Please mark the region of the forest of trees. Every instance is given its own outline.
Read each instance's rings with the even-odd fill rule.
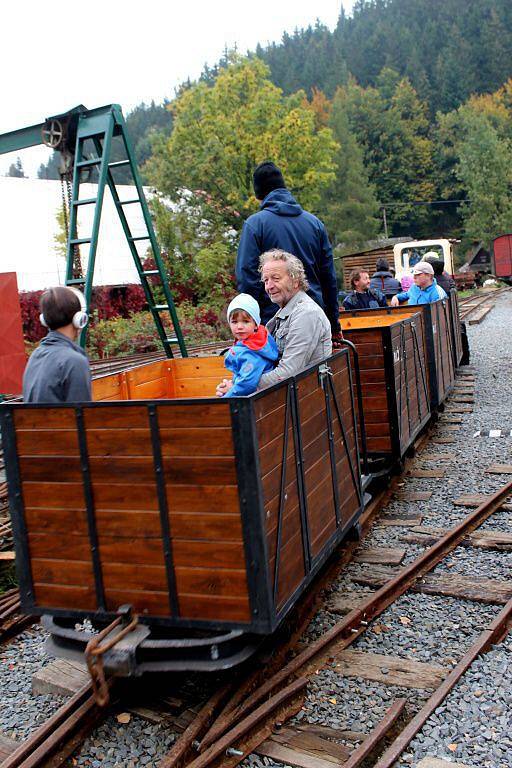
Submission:
[[[245,217],[255,208],[250,181],[253,164],[267,158],[280,163],[290,187],[302,203],[326,220],[333,241],[349,249],[382,234],[385,208],[389,234],[417,237],[448,235],[462,237],[465,246],[476,240],[488,241],[501,232],[512,230],[512,79],[512,2],[506,0],[357,0],[350,19],[342,12],[333,32],[320,23],[284,36],[281,42],[258,48],[245,58],[226,52],[215,66],[205,68],[198,82],[184,82],[171,103],[140,105],[127,115],[128,128],[144,178],[164,196],[154,207],[159,233],[168,250],[184,259],[185,251],[215,252],[222,261]],[[194,238],[170,202],[184,204],[203,234]],[[58,178],[56,157],[38,171],[41,178]]]

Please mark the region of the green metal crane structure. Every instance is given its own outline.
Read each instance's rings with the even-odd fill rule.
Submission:
[[[109,188],[154,321],[167,356],[173,358],[173,346],[178,346],[182,356],[188,355],[157,241],[121,108],[117,103],[90,110],[80,105],[63,114],[47,118],[43,123],[0,135],[0,154],[18,151],[41,143],[61,153],[60,173],[63,186],[63,198],[67,229],[66,264],[66,285],[75,286],[83,290],[88,307],[90,303],[105,187]],[[115,169],[121,167],[128,168],[137,194],[129,199],[121,199],[115,180]],[[134,236],[125,211],[128,206],[137,206],[141,209],[146,229],[145,234]],[[80,234],[78,230],[78,214],[81,206],[94,206],[91,232]],[[80,198],[80,185],[94,174],[97,178],[96,197]],[[147,243],[155,265],[152,269],[146,269],[136,247],[139,241]],[[123,160],[112,161],[112,148],[114,139],[121,144]],[[80,257],[80,246],[88,246],[87,269],[83,269]],[[168,312],[174,333],[170,336],[162,320]],[[68,206],[65,201],[64,182],[68,184]],[[86,335],[84,330],[80,337],[80,345],[85,346]]]

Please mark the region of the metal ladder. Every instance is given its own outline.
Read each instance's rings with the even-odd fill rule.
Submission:
[[[66,286],[76,286],[83,290],[88,307],[91,299],[96,254],[105,188],[108,185],[145,294],[148,305],[167,356],[173,358],[173,346],[177,345],[183,357],[187,356],[186,346],[177,315],[138,171],[120,106],[115,104],[82,113],[78,122],[76,139],[75,158],[69,216],[69,233],[66,252]],[[117,190],[112,171],[120,166],[129,167],[136,190],[136,197],[122,201]],[[133,236],[124,208],[129,205],[140,205],[147,232],[145,235]],[[77,231],[78,211],[80,206],[95,205],[91,234],[87,237],[78,237]],[[93,198],[80,199],[80,187],[83,172],[97,169],[98,175],[97,195]],[[150,245],[156,269],[145,270],[136,246],[137,241],[146,241]],[[77,248],[83,244],[89,245],[89,256],[85,276],[80,268],[77,276],[75,259]],[[115,135],[121,137],[126,155],[126,160],[110,162],[112,140]],[[168,312],[175,335],[169,336],[163,322],[163,315]],[[88,140],[92,141],[96,153],[94,157],[84,155],[84,145]],[[155,287],[163,290],[164,302],[158,304],[154,294]],[[85,328],[80,335],[80,346],[85,346],[86,332]]]

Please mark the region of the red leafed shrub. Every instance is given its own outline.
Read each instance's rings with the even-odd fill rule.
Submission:
[[[40,314],[39,301],[43,291],[34,291],[30,292],[20,292],[19,297],[20,301],[21,315],[25,339],[32,342],[36,342],[43,338],[47,332],[46,328],[40,323],[39,316]]]
[[[145,295],[142,286],[134,284],[117,287],[101,286],[93,288],[90,311],[91,315],[91,327],[96,321],[111,319],[117,317],[128,318],[133,314],[142,311],[146,305]],[[40,322],[39,317],[40,312],[39,303],[43,291],[34,291],[19,293],[23,328],[25,339],[30,342],[36,342],[43,338],[47,332]]]
[[[90,311],[94,316],[95,320],[101,320],[110,319],[114,317],[121,317],[126,318],[136,312],[140,312],[145,307],[146,303],[145,295],[142,286],[134,284],[119,287],[101,286],[93,288]]]

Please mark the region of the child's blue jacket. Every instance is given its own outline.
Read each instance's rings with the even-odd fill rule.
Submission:
[[[228,351],[225,356],[225,366],[233,372],[233,385],[223,397],[245,396],[255,392],[262,374],[270,371],[274,368],[274,364],[278,357],[278,349],[275,341],[264,326],[260,325],[257,331],[248,339],[244,341],[237,341]]]

